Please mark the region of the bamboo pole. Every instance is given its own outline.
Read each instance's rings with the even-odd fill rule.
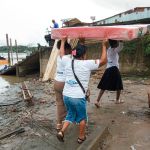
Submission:
[[[9,45],[8,34],[6,34],[6,40],[8,51],[8,64],[10,67],[10,49]]]
[[[17,40],[15,40],[16,53],[17,62],[18,64],[18,51]]]
[[[12,45],[12,41],[10,37],[10,47],[11,59],[11,66],[13,66],[13,54]]]

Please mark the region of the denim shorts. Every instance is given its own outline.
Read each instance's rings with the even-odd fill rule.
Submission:
[[[86,99],[84,98],[73,98],[65,96],[64,97],[64,102],[67,110],[67,114],[65,120],[66,121],[73,123],[79,123],[83,120],[87,121],[87,117],[86,104],[87,106],[86,101]]]

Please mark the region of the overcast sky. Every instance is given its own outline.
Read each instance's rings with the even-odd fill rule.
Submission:
[[[46,28],[50,29],[49,26],[52,25],[51,20],[55,19],[61,27],[61,19],[67,18],[71,18],[75,17],[81,19],[79,20],[91,23],[90,16],[96,16],[96,20],[100,20],[125,11],[131,9],[135,7],[150,7],[150,0],[0,0],[0,45],[6,45],[5,38],[5,34],[8,33],[10,38],[12,38],[12,43],[13,45],[16,38],[18,44],[29,45],[36,45],[38,42],[42,45],[46,45],[44,38],[46,32]]]

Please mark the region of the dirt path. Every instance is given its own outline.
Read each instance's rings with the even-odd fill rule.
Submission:
[[[7,133],[13,130],[17,127],[21,127],[25,128],[25,132],[18,135],[14,135],[5,139],[0,141],[0,150],[20,150],[22,149],[27,150],[34,149],[36,150],[47,149],[51,146],[52,150],[63,149],[69,149],[69,142],[75,146],[71,149],[75,149],[79,146],[76,143],[76,135],[74,135],[75,131],[70,134],[67,134],[66,138],[67,140],[65,144],[61,145],[57,140],[55,136],[56,133],[55,126],[56,119],[55,118],[56,109],[55,100],[55,95],[53,89],[53,82],[47,82],[43,83],[37,79],[28,79],[27,83],[30,90],[34,96],[34,106],[27,106],[25,102],[22,100],[21,93],[19,88],[20,84],[16,84],[12,85],[8,91],[2,97],[7,100],[11,99],[13,101],[19,100],[20,102],[13,106],[1,107],[0,112],[0,135]],[[108,150],[126,150],[135,148],[137,150],[149,150],[150,144],[149,145],[150,137],[150,111],[148,107],[147,89],[150,88],[150,80],[148,79],[137,78],[137,79],[128,78],[124,78],[124,91],[122,95],[122,99],[126,102],[124,104],[118,105],[114,104],[114,101],[110,101],[115,98],[115,92],[106,92],[102,98],[103,102],[102,108],[98,109],[93,104],[96,97],[98,93],[98,89],[96,87],[99,81],[98,79],[92,79],[90,85],[92,95],[91,96],[91,103],[88,104],[89,126],[89,134],[94,131],[95,126],[100,125],[108,125],[110,134],[102,144],[101,142],[99,149]]]
[[[139,78],[139,79],[130,80],[126,79],[124,79],[124,90],[121,97],[125,102],[126,103],[117,105],[112,101],[111,100],[115,98],[115,93],[113,92],[106,92],[103,96],[102,98],[103,102],[102,108],[101,108],[97,110],[94,109],[93,111],[98,120],[102,122],[101,124],[109,124],[109,128],[110,134],[102,146],[102,143],[100,149],[109,150],[129,150],[127,149],[136,150],[149,150],[150,145],[149,140],[150,142],[150,109],[148,108],[148,104],[147,91],[150,87],[150,80],[144,80]],[[95,99],[95,94],[96,96],[97,91],[93,90],[94,96],[93,94],[93,99]],[[98,83],[96,79],[95,84]],[[91,85],[94,87],[94,84]]]

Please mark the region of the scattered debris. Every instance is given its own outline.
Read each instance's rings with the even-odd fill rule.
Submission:
[[[33,104],[32,100],[33,96],[27,86],[27,85],[25,81],[22,83],[22,87],[21,87],[24,100],[25,100],[29,103],[27,104],[32,104],[33,106]]]
[[[41,98],[40,103],[43,104],[47,103],[47,101],[43,99],[42,100]]]
[[[136,150],[133,144],[131,147],[130,145],[130,149],[132,150]]]
[[[126,114],[126,112],[122,111],[121,114]]]
[[[140,124],[142,122],[134,121],[133,124]]]
[[[6,106],[15,105],[21,102],[21,100],[17,101],[13,103],[0,103],[0,108],[2,106]]]
[[[25,129],[21,127],[22,128],[15,129],[15,130],[1,136],[0,139],[1,140],[5,138],[9,137],[14,134],[17,134],[15,135],[25,132]]]

